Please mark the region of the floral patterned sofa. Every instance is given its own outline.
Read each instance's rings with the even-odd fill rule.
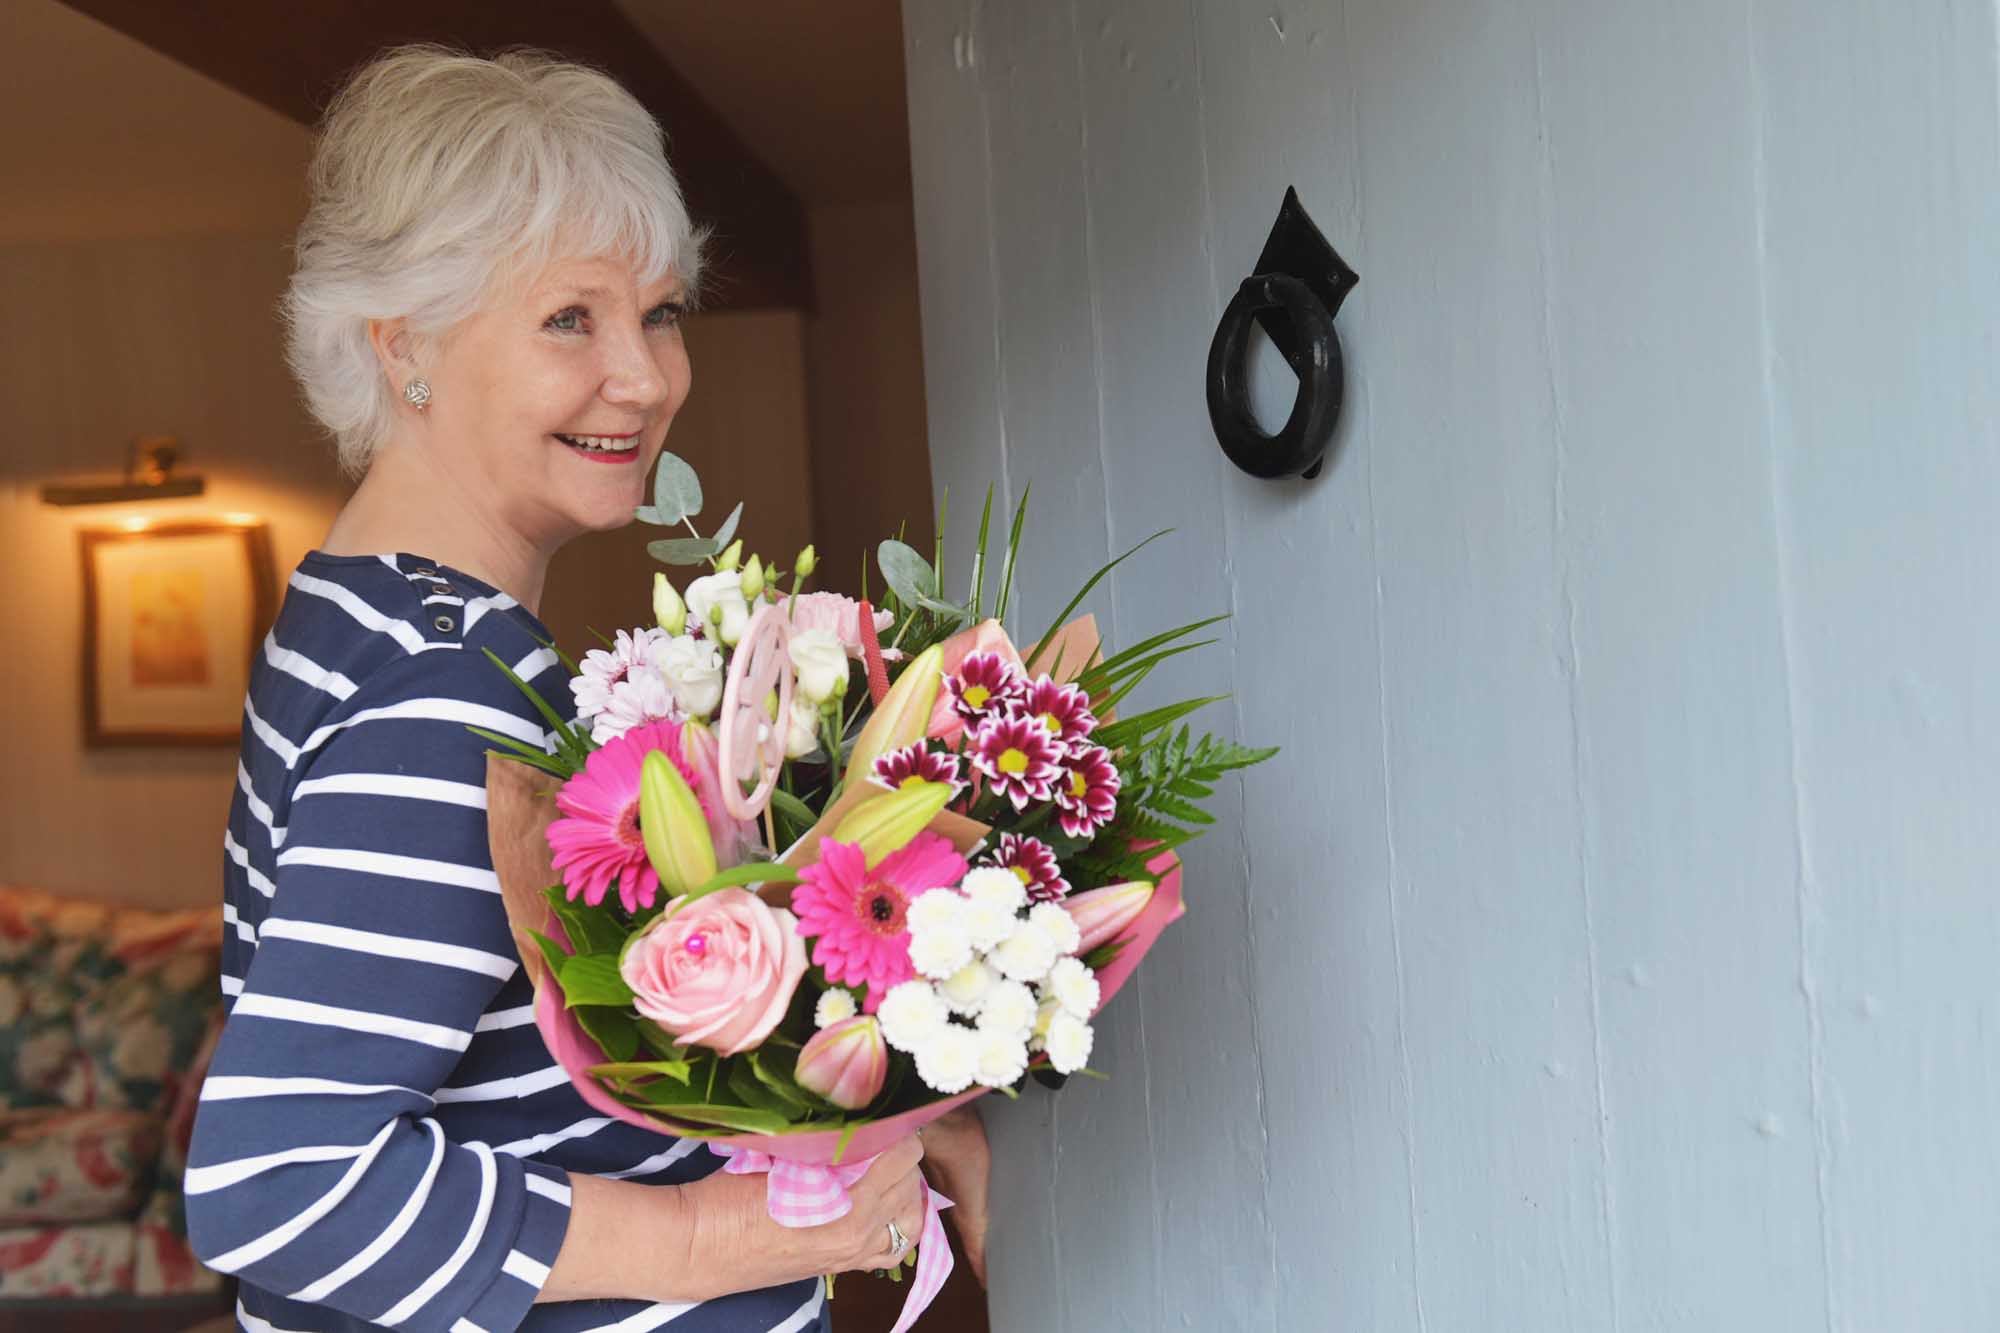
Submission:
[[[0,887],[0,1328],[20,1325],[20,1311],[39,1309],[33,1327],[49,1326],[48,1303],[60,1299],[77,1308],[104,1301],[131,1313],[155,1298],[182,1305],[203,1293],[223,1294],[223,1278],[197,1263],[187,1243],[180,1184],[202,1070],[220,1027],[218,965],[222,920],[213,909],[164,913],[63,899],[31,889]],[[152,1326],[148,1320],[129,1316],[121,1327]]]

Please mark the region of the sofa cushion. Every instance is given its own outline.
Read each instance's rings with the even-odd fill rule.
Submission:
[[[138,1111],[39,1108],[0,1113],[0,1227],[134,1218],[151,1184],[164,1130],[163,1116]]]
[[[158,911],[71,900],[29,888],[0,886],[0,1107],[108,1107],[158,1109],[171,1100],[220,1002],[217,977],[222,921],[214,909]]]

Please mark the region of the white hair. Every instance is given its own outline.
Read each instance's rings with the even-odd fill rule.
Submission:
[[[314,416],[336,440],[342,470],[360,476],[389,433],[398,395],[368,341],[369,320],[403,318],[421,344],[438,337],[479,308],[499,282],[540,269],[561,245],[567,254],[626,256],[645,284],[677,271],[694,301],[706,232],[694,229],[665,154],[661,126],[630,93],[604,73],[535,51],[513,51],[488,59],[427,44],[389,50],[353,75],[327,109],[310,169],[311,206],[297,236],[295,269],[282,307],[288,331],[288,360]]]

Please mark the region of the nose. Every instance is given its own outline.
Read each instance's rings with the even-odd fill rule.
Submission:
[[[621,407],[650,411],[666,401],[671,390],[668,375],[658,356],[659,347],[635,322],[599,343],[606,353],[602,394],[606,401]]]

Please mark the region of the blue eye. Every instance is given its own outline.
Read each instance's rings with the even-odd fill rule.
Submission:
[[[677,325],[685,311],[685,305],[676,301],[665,301],[647,313],[645,321],[650,328],[664,328]]]
[[[572,307],[556,313],[547,321],[545,327],[564,332],[574,332],[581,331],[581,323],[584,313],[580,308]]]

